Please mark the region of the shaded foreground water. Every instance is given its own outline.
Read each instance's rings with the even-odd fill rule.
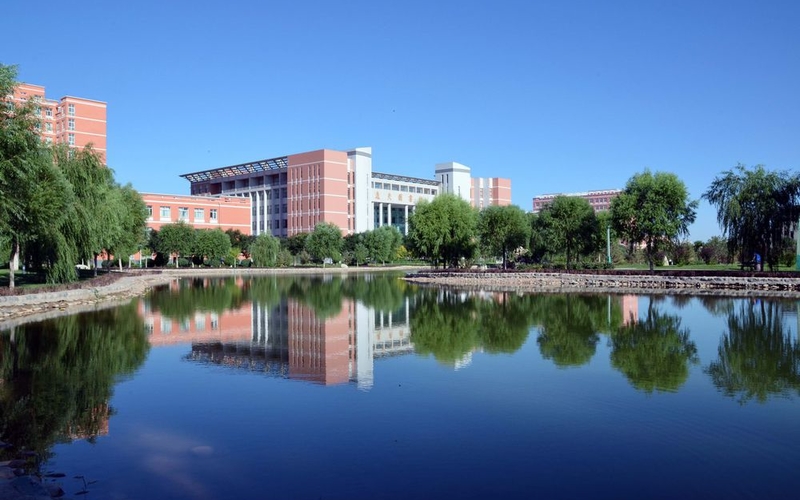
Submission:
[[[411,286],[386,274],[354,277],[272,277],[176,281],[127,306],[22,326],[0,334],[0,439],[13,446],[0,451],[1,461],[25,448],[39,452],[39,472],[65,474],[58,480],[72,496],[85,487],[92,498],[789,498],[800,494],[800,347],[797,336],[799,302],[791,301],[602,295],[526,295],[464,292]]]

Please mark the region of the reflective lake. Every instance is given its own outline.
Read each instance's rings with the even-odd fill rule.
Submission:
[[[0,440],[40,452],[42,473],[64,473],[59,481],[70,496],[86,488],[90,499],[217,498],[784,498],[800,496],[800,345],[797,338],[799,301],[674,296],[515,294],[414,287],[389,274],[354,277],[265,277],[176,281],[122,307],[21,326],[0,334]],[[0,461],[15,452],[0,449]]]

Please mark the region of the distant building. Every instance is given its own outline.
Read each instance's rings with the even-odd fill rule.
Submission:
[[[148,214],[146,224],[149,229],[160,230],[163,225],[183,221],[199,229],[205,229],[238,230],[245,234],[251,234],[250,228],[251,210],[250,201],[244,198],[223,196],[217,197],[140,193],[147,208]]]
[[[533,198],[533,213],[538,213],[547,205],[552,202],[555,197],[560,196],[579,197],[587,200],[595,212],[607,210],[610,208],[611,200],[620,194],[623,190],[619,189],[609,189],[607,190],[601,190],[572,193],[559,193],[540,195]]]
[[[35,104],[35,115],[40,119],[38,130],[42,140],[49,144],[65,144],[75,148],[82,148],[87,145],[91,144],[94,150],[100,154],[104,163],[106,159],[107,148],[106,139],[106,110],[107,106],[105,102],[70,96],[63,97],[59,100],[46,99],[44,86],[21,83],[15,87],[12,97],[7,95],[6,99],[18,102],[32,100]]]
[[[472,178],[471,195],[470,201],[472,206],[481,209],[490,206],[506,206],[511,205],[511,180],[503,178]]]
[[[505,206],[511,204],[511,180],[503,178],[471,178],[471,168],[456,162],[436,164],[435,171],[435,177],[441,187],[441,192],[454,194],[469,202],[472,206],[480,209],[490,206]]]
[[[193,196],[246,198],[250,203],[250,234],[269,233],[280,238],[313,231],[316,224],[323,222],[337,225],[344,234],[360,233],[386,225],[394,226],[403,234],[408,233],[408,220],[420,199],[429,201],[442,192],[454,193],[478,207],[510,204],[511,180],[497,178],[471,179],[469,167],[453,162],[436,165],[435,180],[372,171],[372,148],[366,147],[345,151],[325,149],[226,166],[181,175],[191,183],[190,191]],[[222,217],[219,224],[227,224]]]

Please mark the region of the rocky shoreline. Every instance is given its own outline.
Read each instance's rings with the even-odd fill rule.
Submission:
[[[691,275],[635,273],[615,274],[569,272],[565,273],[551,272],[471,272],[419,271],[404,278],[411,283],[495,291],[532,292],[575,292],[661,294],[679,294],[745,297],[764,296],[800,298],[800,278],[792,275],[777,276],[759,276],[748,273],[737,275],[721,274]]]

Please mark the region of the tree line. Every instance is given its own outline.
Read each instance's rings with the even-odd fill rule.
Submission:
[[[410,219],[406,246],[413,255],[429,260],[434,266],[461,267],[496,258],[505,267],[510,258],[519,262],[549,265],[560,262],[567,268],[602,265],[610,267],[624,259],[633,260],[638,254],[653,269],[667,253],[681,264],[697,258],[708,264],[729,263],[735,258],[742,262],[749,261],[757,252],[773,270],[780,264],[794,265],[794,233],[800,212],[800,175],[783,171],[768,171],[762,164],[750,169],[742,164],[733,169],[722,172],[702,196],[715,208],[723,235],[704,242],[688,243],[689,227],[695,220],[698,200],[691,200],[685,184],[673,173],[645,170],[632,176],[621,193],[611,200],[609,211],[595,212],[587,200],[581,197],[557,196],[538,213],[526,213],[517,206],[491,207],[478,211],[457,196],[444,194],[430,201],[420,201]]]

